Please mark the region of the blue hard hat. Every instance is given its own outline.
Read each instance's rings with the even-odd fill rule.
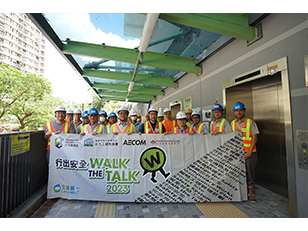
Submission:
[[[88,111],[88,115],[92,114],[97,115],[98,115],[98,110],[94,107],[93,107]]]
[[[116,117],[117,119],[117,115],[113,112],[111,112],[108,117],[108,119],[111,117]]]
[[[88,117],[88,111],[86,109],[82,114],[82,116],[83,118]]]
[[[241,110],[246,109],[246,108],[244,104],[240,102],[236,102],[233,107],[233,111],[237,110]]]
[[[107,112],[103,110],[98,114],[101,115],[107,115]]]
[[[220,104],[218,103],[214,105],[212,109],[213,111],[216,110],[223,110],[223,106]]]

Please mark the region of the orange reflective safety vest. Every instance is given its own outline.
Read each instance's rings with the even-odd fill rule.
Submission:
[[[168,120],[170,121],[165,120],[161,123],[163,123],[166,131],[170,131],[171,132],[175,126],[176,127],[177,127],[177,123],[176,120]]]
[[[64,119],[62,126],[60,130],[60,132],[65,133],[70,133],[70,122],[65,120]],[[52,121],[48,122],[50,123],[46,123],[46,128],[47,132],[50,132],[55,133],[56,131],[53,126],[52,123]],[[50,139],[49,137],[48,142],[47,149],[45,150],[50,150]]]
[[[113,132],[123,133],[133,133],[134,131],[134,125],[132,123],[128,123],[128,124],[124,130],[123,132],[121,131],[118,125],[118,123],[116,123],[112,125],[112,132],[115,133]]]
[[[238,127],[238,123],[234,119],[231,123],[232,132],[233,131],[235,131],[237,129],[241,131],[242,133],[244,147],[244,151],[247,152],[249,151],[249,149],[251,146],[252,139],[251,124],[253,120],[248,118],[246,118],[241,127]],[[256,152],[256,146],[255,146],[252,151],[252,152]]]
[[[152,127],[149,121],[146,121],[144,124],[144,133],[147,134],[162,134],[163,130],[162,128],[162,124],[161,122],[157,122],[156,124],[155,131],[153,131]]]
[[[192,124],[190,127],[193,128],[195,132],[195,133],[200,134],[203,132],[203,128],[205,125],[204,124],[200,122],[196,128],[194,129],[193,126]]]
[[[172,134],[182,134],[179,128],[177,127],[179,126],[175,127],[172,131]],[[193,131],[195,130],[191,127],[187,127],[183,134],[187,134],[191,131]]]
[[[223,124],[224,125],[225,120],[224,117],[221,121],[219,120],[215,126],[215,121],[212,121],[210,125],[210,133],[211,133],[215,132],[213,131],[220,132],[224,133],[225,132],[224,128]]]
[[[102,124],[98,124],[94,130],[93,131],[93,132],[97,132],[98,134],[102,134],[104,126]],[[85,126],[84,124],[82,131],[86,134],[91,134],[90,125],[91,124],[86,124]]]

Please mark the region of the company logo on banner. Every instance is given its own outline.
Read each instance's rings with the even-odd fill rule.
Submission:
[[[170,174],[170,172],[166,173],[164,169],[163,168],[165,164],[166,160],[166,155],[164,150],[160,148],[156,147],[151,147],[145,150],[144,150],[140,157],[140,165],[144,171],[143,176],[149,172],[151,172],[152,176],[150,179],[154,184],[158,181],[155,179],[156,173],[157,171],[161,171],[160,172],[166,179]]]
[[[55,140],[55,148],[56,146],[59,150],[62,146],[63,148],[63,143],[64,139],[60,137],[57,137]]]
[[[84,142],[84,146],[87,147],[93,147],[94,141],[93,143],[93,139],[89,138],[90,139],[86,139]]]
[[[59,197],[70,199],[139,202],[183,202],[238,201],[247,200],[246,176],[242,138],[240,131],[216,136],[206,135],[195,135],[191,136],[185,135],[152,135],[146,136],[132,135],[128,136],[124,134],[118,135],[101,135],[93,136],[88,134],[82,137],[74,134],[61,134],[52,136],[49,168],[48,199]]]
[[[146,140],[124,140],[123,145],[146,145]]]

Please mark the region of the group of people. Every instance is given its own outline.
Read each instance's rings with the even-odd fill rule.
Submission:
[[[256,148],[257,136],[259,133],[256,123],[251,119],[245,117],[246,109],[245,105],[240,102],[236,102],[233,107],[233,111],[236,118],[231,123],[223,117],[223,106],[218,103],[213,106],[212,110],[214,119],[210,124],[209,128],[201,122],[201,116],[200,112],[189,109],[185,111],[179,111],[176,115],[176,120],[171,119],[171,111],[168,107],[163,110],[163,115],[154,107],[150,107],[145,122],[141,123],[141,117],[135,109],[129,110],[124,106],[120,107],[117,112],[118,116],[112,111],[109,115],[103,110],[100,112],[94,107],[87,111],[82,112],[78,109],[74,110],[66,110],[63,106],[59,106],[54,110],[56,119],[46,124],[45,133],[44,138],[48,140],[47,153],[47,158],[49,161],[50,147],[50,137],[53,133],[57,134],[61,133],[73,133],[82,135],[89,134],[95,135],[100,134],[114,134],[116,135],[124,133],[129,135],[134,133],[143,134],[186,134],[190,135],[199,134],[203,135],[208,134],[215,135],[235,131],[242,131],[244,150],[244,158],[246,163],[246,167],[248,191],[248,195],[249,199],[252,203],[256,202],[253,191],[253,187],[255,183],[255,169],[257,162],[257,155]]]

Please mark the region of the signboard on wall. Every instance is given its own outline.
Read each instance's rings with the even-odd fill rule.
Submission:
[[[27,134],[23,134],[13,135],[11,137],[11,156],[19,154],[26,152],[30,150],[30,133],[25,133]]]
[[[73,134],[61,134],[52,136],[49,169],[49,176],[47,196],[48,199],[60,197],[70,199],[107,201],[146,202],[189,202],[240,201],[247,200],[247,192],[245,166],[242,139],[239,132],[234,132],[217,136],[205,135],[136,135],[99,135],[95,136],[89,135],[82,136]]]
[[[193,107],[190,105],[192,105],[191,102],[191,97],[187,97],[189,98],[185,98],[184,101],[184,107],[185,111],[189,108]]]

